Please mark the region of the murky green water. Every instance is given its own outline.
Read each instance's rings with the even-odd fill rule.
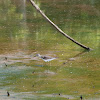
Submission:
[[[84,100],[100,100],[100,5],[100,1],[98,0],[67,0],[41,0],[35,1],[38,5],[48,17],[66,33],[72,37],[76,40],[89,47],[93,49],[92,51],[88,52],[83,49],[66,38],[61,34],[42,17],[32,6],[29,1],[21,0],[1,0],[0,3],[0,98],[3,100],[9,99],[12,100],[64,100],[68,99],[75,100],[79,100],[82,94]],[[41,59],[35,56],[37,53],[58,58],[50,62],[45,62]],[[10,95],[8,98],[7,91],[9,91]]]

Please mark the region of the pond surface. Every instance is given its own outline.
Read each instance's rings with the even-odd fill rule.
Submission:
[[[93,49],[92,51],[87,51],[77,45],[73,43],[61,34],[42,17],[32,6],[28,0],[0,0],[0,96],[1,100],[64,100],[68,99],[75,100],[79,100],[81,95],[84,100],[100,100],[100,5],[100,1],[98,0],[67,0],[41,0],[35,1],[36,3],[49,18],[60,28],[67,34],[79,42]],[[44,62],[43,60],[36,56],[36,54],[46,55],[47,56],[55,57],[57,58],[49,62]],[[10,96],[7,96],[7,90],[10,94]]]

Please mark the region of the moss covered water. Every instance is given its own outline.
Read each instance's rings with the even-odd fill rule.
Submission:
[[[12,100],[64,100],[68,99],[75,100],[80,100],[80,97],[82,94],[83,100],[99,100],[100,98],[100,39],[100,6],[99,8],[100,2],[97,0],[90,0],[92,1],[84,0],[74,0],[76,1],[70,0],[41,0],[35,1],[38,5],[49,18],[56,24],[66,33],[72,37],[76,40],[89,47],[93,49],[92,51],[86,51],[82,48],[73,43],[55,30],[32,6],[29,1],[21,0],[6,0],[8,1],[1,0],[0,3],[0,98],[3,100],[9,99]],[[39,54],[58,58],[50,62],[45,62],[41,59],[34,55]],[[10,94],[9,98],[7,95],[7,90]]]

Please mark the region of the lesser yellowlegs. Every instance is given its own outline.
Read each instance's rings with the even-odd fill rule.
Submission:
[[[53,60],[57,58],[47,56],[43,56],[39,54],[36,54],[36,56],[37,56],[46,62],[52,61]]]

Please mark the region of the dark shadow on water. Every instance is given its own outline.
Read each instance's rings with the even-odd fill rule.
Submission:
[[[90,52],[87,50],[85,50],[75,55],[73,58],[78,57],[82,55],[85,55],[83,54]]]

